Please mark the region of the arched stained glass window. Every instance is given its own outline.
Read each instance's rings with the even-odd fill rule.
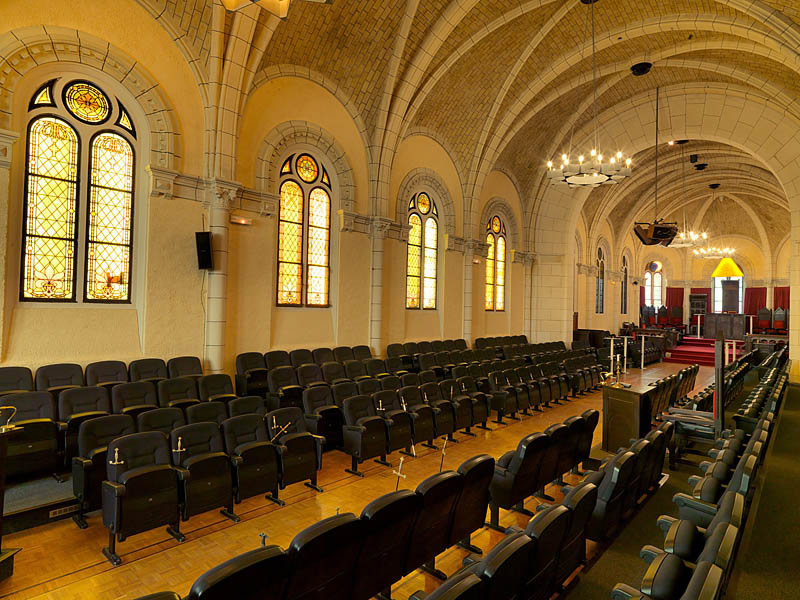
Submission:
[[[600,314],[604,313],[605,276],[605,258],[602,248],[598,248],[596,265],[597,269],[596,282],[596,313]]]
[[[645,297],[645,305],[658,308],[662,305],[663,291],[663,284],[662,263],[655,261],[647,265],[644,277]]]
[[[76,301],[80,298],[87,302],[130,302],[130,291],[135,175],[135,154],[132,119],[118,100],[114,106],[103,91],[89,82],[54,79],[41,86],[34,94],[29,105],[30,117],[27,141],[27,163],[23,220],[21,285],[20,299],[24,301]],[[115,112],[118,121],[124,113],[131,129],[117,126],[100,128]],[[79,268],[84,268],[83,276],[78,275]]]
[[[407,249],[406,309],[435,309],[437,298],[438,244],[438,210],[435,203],[426,192],[420,192],[412,197],[409,203],[408,223],[410,228]]]
[[[324,307],[329,306],[331,189],[328,174],[318,160],[307,153],[288,157],[280,169],[282,181],[280,189],[277,305],[292,306]]]
[[[485,311],[503,311],[505,307],[505,278],[506,256],[506,233],[505,226],[499,216],[493,216],[486,225],[486,241],[489,247],[486,262]]]

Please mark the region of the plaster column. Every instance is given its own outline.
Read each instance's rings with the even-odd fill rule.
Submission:
[[[523,332],[529,340],[532,340],[533,331],[532,312],[533,278],[533,267],[535,260],[535,255],[524,252],[515,252],[513,261],[522,263],[524,267],[523,312]]]
[[[597,266],[578,263],[578,275],[584,276],[585,284],[585,291],[584,306],[581,308],[584,312],[584,328],[591,329],[594,319],[596,304],[595,291],[597,270]]]
[[[769,280],[767,283],[767,290],[766,307],[771,310],[775,308],[774,305],[774,289],[775,287],[774,280]]]
[[[212,180],[207,191],[206,206],[209,213],[209,230],[211,234],[212,258],[212,269],[208,274],[208,281],[205,322],[204,353],[205,371],[210,374],[223,372],[224,364],[226,320],[228,262],[228,233],[230,214],[238,189],[238,185],[218,180]]]
[[[384,258],[384,242],[387,232],[393,221],[383,217],[373,217],[370,227],[370,233],[372,242],[371,283],[370,316],[370,345],[375,356],[382,356],[384,352],[382,334],[383,318],[383,297],[384,293],[383,282]]]
[[[489,246],[484,241],[472,239],[465,241],[464,262],[464,317],[463,336],[469,346],[472,342],[473,300],[473,282],[474,260],[477,256],[485,260],[488,255]],[[482,296],[478,302],[483,302]]]
[[[8,260],[13,260],[9,252],[8,220],[11,203],[10,192],[10,175],[12,159],[12,147],[19,136],[14,131],[0,130],[0,246],[3,250],[3,256],[0,260],[0,281],[5,282],[0,294],[0,362],[5,357],[7,334],[10,323],[10,312],[6,308],[6,296],[12,292],[8,284]]]

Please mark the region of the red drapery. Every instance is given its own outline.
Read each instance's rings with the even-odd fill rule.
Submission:
[[[790,288],[787,286],[780,287],[774,287],[774,299],[773,308],[782,308],[787,309],[789,308],[790,294]]]
[[[759,309],[766,307],[767,291],[767,287],[749,287],[745,289],[744,304],[744,314],[751,315],[757,315]]]
[[[640,287],[640,295],[639,293],[640,299],[640,307],[644,306],[645,304],[645,288],[643,284]]]
[[[666,299],[665,306],[670,308],[675,307],[683,307],[684,292],[684,288],[674,287],[666,287]]]
[[[712,292],[711,288],[693,288],[689,289],[691,294],[705,294],[707,297],[707,307],[706,309],[708,313],[713,312]]]

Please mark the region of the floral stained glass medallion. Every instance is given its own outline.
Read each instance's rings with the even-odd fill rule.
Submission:
[[[423,214],[430,212],[431,204],[430,198],[425,193],[420,193],[417,199],[417,203],[419,211]]]
[[[304,182],[309,183],[316,181],[319,173],[319,168],[315,160],[310,155],[301,155],[297,160],[297,173]]]
[[[98,124],[103,122],[108,118],[110,111],[108,99],[103,92],[96,87],[86,82],[76,82],[67,86],[64,91],[64,101],[69,111],[77,118],[85,123],[94,124]]]

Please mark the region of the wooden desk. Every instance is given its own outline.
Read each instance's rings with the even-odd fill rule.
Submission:
[[[647,384],[634,384],[629,388],[619,388],[608,385],[603,387],[603,431],[602,450],[616,454],[617,448],[630,446],[630,439],[638,439],[645,436],[651,430],[651,402],[655,387]]]
[[[708,313],[703,318],[703,338],[716,339],[717,332],[721,330],[726,339],[744,340],[747,329],[747,315],[738,314]]]

